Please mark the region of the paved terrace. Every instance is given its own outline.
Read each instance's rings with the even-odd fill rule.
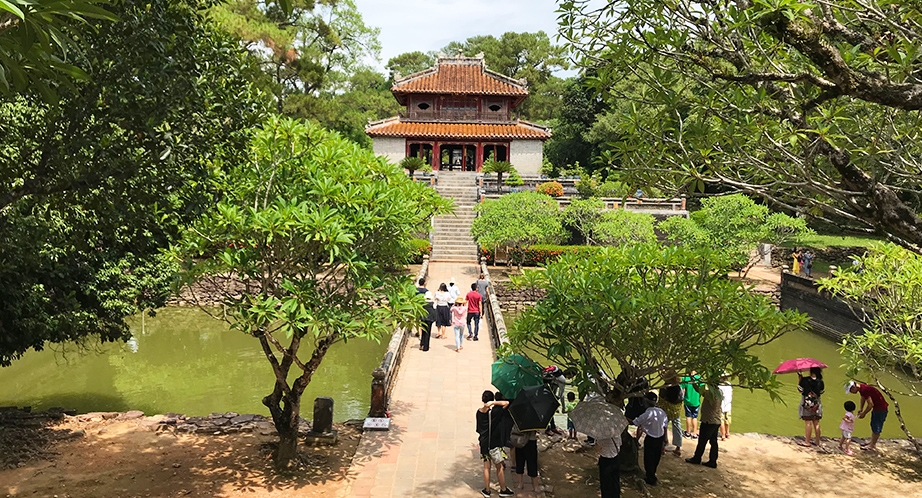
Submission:
[[[409,338],[390,403],[391,430],[387,432],[366,432],[361,440],[350,470],[344,496],[358,498],[421,497],[475,497],[482,488],[482,468],[475,429],[474,413],[481,405],[481,394],[486,389],[494,389],[490,382],[490,366],[494,359],[489,335],[482,322],[480,341],[465,341],[461,353],[454,352],[453,331],[449,328],[444,339],[433,338],[428,353],[418,350],[418,338]],[[430,264],[427,287],[433,290],[454,276],[460,288],[468,290],[479,274],[479,266],[475,264],[434,262]],[[507,485],[522,497],[544,497],[543,493],[515,490],[511,468],[507,473]],[[498,496],[495,471],[492,476],[493,497]],[[525,475],[525,488],[530,490],[530,480]]]

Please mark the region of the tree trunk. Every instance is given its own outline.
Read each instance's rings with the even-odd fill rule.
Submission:
[[[279,435],[279,443],[276,461],[276,465],[278,469],[285,469],[291,466],[293,462],[297,462],[297,453],[300,405],[301,399],[301,393],[296,393],[294,389],[289,397],[289,401],[291,408],[287,413],[287,418],[281,426],[277,424],[277,428]]]
[[[904,433],[916,452],[917,456],[922,457],[922,442],[921,442],[913,436],[906,426],[899,404],[897,400],[890,391],[877,380],[878,387],[887,395],[894,407],[894,411],[900,424],[900,428]]]
[[[497,192],[501,194],[502,194],[502,179],[503,173],[498,171],[497,176]]]

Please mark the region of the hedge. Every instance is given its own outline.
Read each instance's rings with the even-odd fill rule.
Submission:
[[[555,261],[562,255],[566,253],[583,254],[588,254],[600,250],[600,246],[570,245],[535,245],[527,247],[523,251],[523,266],[538,266]],[[495,256],[493,248],[481,247],[481,256],[487,258],[488,265],[495,265]],[[516,258],[509,258],[510,255],[515,256],[513,248],[506,251],[508,261]]]

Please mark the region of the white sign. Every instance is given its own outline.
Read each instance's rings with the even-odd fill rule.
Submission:
[[[364,429],[373,430],[389,430],[390,424],[391,419],[386,417],[379,418],[369,417],[365,419],[363,427]]]

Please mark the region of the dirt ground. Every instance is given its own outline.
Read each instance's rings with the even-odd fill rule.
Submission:
[[[37,439],[48,443],[46,447],[32,449],[32,459],[7,465],[15,468],[0,470],[0,496],[15,497],[99,498],[172,497],[232,497],[243,496],[255,498],[288,497],[311,498],[338,496],[358,442],[359,434],[355,428],[338,425],[340,443],[335,446],[302,447],[302,453],[312,464],[294,473],[294,477],[281,477],[273,471],[271,463],[272,443],[275,437],[249,433],[222,435],[197,435],[151,430],[135,420],[119,421],[81,422],[69,417],[64,422],[47,428],[35,429]],[[49,436],[46,431],[53,431],[62,437]],[[7,452],[8,448],[0,448],[0,452]]]
[[[838,441],[826,441],[821,449],[809,449],[798,446],[791,438],[764,437],[756,434],[732,435],[728,440],[719,442],[720,450],[717,469],[685,463],[684,458],[690,456],[696,442],[685,439],[682,458],[668,452],[663,456],[658,471],[659,484],[654,487],[647,486],[639,476],[622,476],[622,497],[627,498],[651,497],[658,498],[768,498],[791,497],[832,498],[864,497],[885,498],[922,497],[922,462],[899,442],[882,442],[882,451],[876,455],[861,451],[853,442],[854,456],[847,456],[837,450]],[[597,450],[574,442],[566,442],[552,446],[539,456],[539,464],[546,483],[551,485],[553,498],[584,498],[598,495]]]

